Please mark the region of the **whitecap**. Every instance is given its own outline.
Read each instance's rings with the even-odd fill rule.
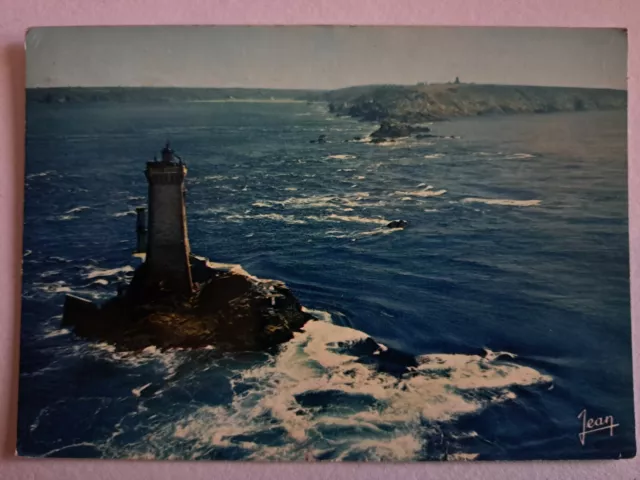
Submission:
[[[71,333],[70,330],[66,329],[67,328],[64,328],[60,329],[55,329],[51,331],[44,335],[44,338],[54,338],[60,336],[66,335]]]
[[[49,293],[71,293],[72,291],[70,287],[63,281],[57,281],[59,282],[45,283],[35,283],[34,286],[40,290]]]
[[[434,159],[441,158],[445,155],[441,153],[435,153],[433,154],[428,154],[423,156],[423,158],[428,159]]]
[[[471,197],[462,199],[462,203],[482,203],[490,205],[515,206],[527,207],[532,206],[537,206],[541,204],[541,200],[525,200],[503,199],[496,199],[478,198]]]
[[[133,272],[134,268],[129,265],[111,269],[104,269],[98,268],[88,267],[89,272],[86,274],[86,278],[89,279],[112,276],[121,273]]]
[[[130,216],[135,216],[136,214],[136,212],[132,210],[129,211],[119,212],[113,214],[112,216],[117,218],[121,217]]]
[[[63,212],[66,214],[71,214],[80,212],[86,210],[90,209],[92,207],[86,206],[78,206],[80,207],[75,207],[68,210],[69,211]]]
[[[444,195],[448,191],[444,189],[438,190],[433,190],[430,186],[422,190],[410,191],[397,191],[393,193],[396,195],[402,196],[427,197],[435,197]]]
[[[239,214],[225,216],[225,218],[230,221],[241,222],[245,220],[269,220],[283,222],[289,224],[304,224],[308,223],[305,220],[299,219],[292,215],[285,215],[273,213],[267,214],[249,214],[237,215]]]
[[[346,160],[355,159],[356,157],[355,155],[345,154],[338,154],[334,155],[330,155],[325,158],[329,159],[333,159]]]
[[[505,356],[514,359],[518,356],[514,354],[506,351],[494,352],[488,348],[484,348],[485,356],[484,358],[488,360],[489,361],[493,361],[497,359],[502,356]]]
[[[375,218],[355,216],[348,216],[333,214],[325,216],[310,216],[304,217],[308,219],[319,222],[353,222],[358,223],[373,224],[386,225],[390,222],[382,218]]]
[[[506,159],[526,159],[535,158],[535,155],[526,153],[516,153],[503,157]]]
[[[369,197],[368,192],[355,192],[342,195],[316,195],[296,197],[292,197],[282,200],[258,200],[253,203],[253,206],[261,208],[281,207],[299,209],[331,208],[350,207],[350,208],[363,206],[362,201]]]
[[[44,177],[57,173],[57,172],[53,170],[48,170],[50,171],[46,171],[34,173],[26,175],[26,179],[30,179],[40,177]]]

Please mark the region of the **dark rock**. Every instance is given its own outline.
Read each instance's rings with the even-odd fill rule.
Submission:
[[[405,124],[400,124],[387,121],[381,123],[379,128],[370,135],[372,139],[379,138],[397,138],[406,137],[411,134],[411,130],[409,125]]]
[[[310,140],[310,143],[314,143],[323,144],[327,142],[327,138],[326,134],[320,134],[318,138],[314,140]]]
[[[384,140],[406,137],[410,136],[415,133],[427,133],[431,131],[430,127],[423,125],[413,125],[406,123],[401,123],[389,121],[383,121],[380,125],[380,127],[369,136],[373,139],[386,139]]]
[[[145,263],[136,270],[130,285],[124,293],[99,306],[87,300],[72,296],[66,298],[63,315],[63,325],[73,328],[76,334],[87,339],[110,343],[123,350],[139,350],[151,346],[162,348],[196,348],[211,345],[220,351],[238,351],[263,350],[287,341],[312,317],[304,311],[292,293],[282,282],[271,280],[261,280],[239,271],[214,268],[203,258],[191,257],[192,273],[196,288],[193,294],[186,297],[164,291],[159,287],[148,287],[145,278],[147,274]]]
[[[386,227],[389,228],[406,228],[408,225],[408,221],[404,220],[395,220],[388,223]]]

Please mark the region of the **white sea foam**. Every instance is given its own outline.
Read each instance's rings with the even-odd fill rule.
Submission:
[[[232,221],[242,221],[246,219],[267,220],[277,221],[282,222],[289,224],[303,224],[307,223],[305,220],[299,219],[291,215],[285,215],[273,213],[267,214],[245,214],[239,215],[237,214],[225,216],[226,219]]]
[[[90,209],[92,207],[86,206],[80,206],[69,209],[68,211],[64,212],[66,214],[71,214],[80,212],[86,210]]]
[[[524,159],[535,158],[535,155],[526,153],[516,153],[503,157],[506,159]]]
[[[367,144],[372,145],[384,147],[391,147],[396,146],[402,144],[407,137],[399,137],[394,141],[388,140],[390,141],[375,142],[377,143],[371,142]]]
[[[26,179],[31,179],[40,177],[44,177],[57,173],[57,172],[53,170],[48,170],[50,171],[46,171],[34,173],[26,175]]]
[[[508,357],[514,359],[518,356],[512,353],[502,351],[498,352],[494,352],[491,350],[486,348],[484,349],[485,353],[485,357],[484,358],[490,361],[493,361],[503,356]]]
[[[66,329],[67,328],[63,328],[61,329],[56,329],[49,331],[46,335],[45,333],[44,338],[54,338],[60,336],[66,335],[70,333],[70,330]]]
[[[396,195],[406,197],[406,196],[421,197],[435,197],[444,195],[448,191],[444,189],[438,190],[433,190],[431,186],[429,186],[422,190],[410,191],[397,191],[393,193]]]
[[[136,214],[136,212],[132,210],[129,211],[119,212],[113,214],[112,216],[117,218],[121,217],[130,216],[135,216]]]
[[[112,269],[103,269],[95,267],[91,267],[88,269],[89,271],[86,275],[86,279],[91,279],[95,278],[112,276],[116,275],[120,273],[133,272],[134,268],[129,265]]]
[[[42,278],[46,278],[57,275],[61,273],[60,270],[49,270],[40,274],[41,279]]]
[[[386,235],[404,230],[403,228],[390,228],[382,227],[384,228],[379,228],[374,230],[363,232],[356,234],[356,237],[363,237],[377,235]]]
[[[356,223],[371,224],[386,225],[390,222],[388,220],[381,218],[375,218],[355,216],[349,216],[332,214],[325,216],[308,216],[304,218],[319,222],[352,222]]]
[[[264,208],[281,207],[299,209],[332,208],[349,207],[357,207],[365,205],[361,202],[369,197],[368,192],[354,192],[341,195],[316,195],[296,197],[291,197],[280,201],[266,200],[258,200],[252,204],[255,207]]]
[[[333,159],[346,160],[357,158],[356,157],[355,155],[345,154],[338,154],[334,155],[330,155],[325,158],[329,159]]]
[[[433,153],[435,154],[430,154],[424,155],[424,157],[422,158],[429,159],[434,159],[441,158],[445,155],[441,153]]]
[[[434,422],[449,422],[461,415],[477,412],[491,405],[515,398],[512,387],[548,383],[552,379],[530,368],[507,362],[494,363],[489,359],[474,355],[436,354],[418,357],[418,366],[400,377],[378,371],[368,362],[359,362],[360,353],[350,353],[350,346],[366,341],[368,337],[362,332],[330,323],[328,314],[307,310],[321,319],[307,323],[302,333],[295,334],[294,339],[284,345],[277,355],[253,368],[237,371],[231,379],[232,385],[242,386],[242,393],[234,396],[231,404],[220,406],[201,406],[178,421],[172,429],[174,437],[194,442],[198,448],[238,446],[247,450],[249,460],[312,460],[324,451],[314,443],[329,431],[331,445],[338,459],[359,458],[374,460],[414,460],[423,449],[428,426]],[[268,432],[276,426],[286,432],[284,442],[273,445],[246,440]],[[460,453],[459,459],[472,459],[474,454]]]
[[[59,293],[70,293],[73,291],[63,280],[55,282],[49,283],[34,283],[33,286],[37,288],[43,292],[56,294]]]
[[[482,203],[491,205],[514,206],[519,206],[523,207],[536,206],[540,205],[541,200],[525,200],[503,199],[498,199],[476,198],[471,197],[462,199],[462,203]]]

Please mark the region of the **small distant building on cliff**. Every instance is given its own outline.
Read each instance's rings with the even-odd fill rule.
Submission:
[[[189,294],[193,288],[191,270],[189,261],[190,250],[187,230],[184,181],[187,171],[186,164],[174,153],[168,142],[161,153],[161,160],[147,162],[145,173],[148,183],[148,228],[145,228],[144,209],[137,209],[138,220],[137,224],[138,250],[145,253],[148,272],[146,278],[149,285],[173,292]]]

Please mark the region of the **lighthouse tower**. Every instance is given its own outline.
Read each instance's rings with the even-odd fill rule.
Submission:
[[[192,292],[192,281],[189,257],[190,251],[187,230],[186,219],[184,179],[188,170],[181,159],[175,155],[168,142],[161,153],[161,161],[147,162],[145,173],[148,181],[148,205],[149,209],[146,254],[148,273],[147,278],[150,285],[158,286],[173,293],[188,294]]]

